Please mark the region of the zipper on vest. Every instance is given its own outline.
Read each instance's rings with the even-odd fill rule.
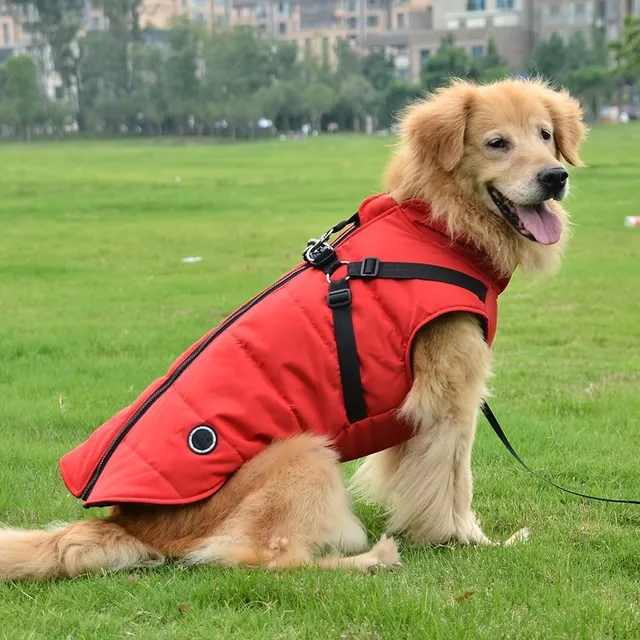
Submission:
[[[271,294],[289,282],[298,275],[313,266],[307,263],[300,266],[287,274],[238,309],[224,321],[218,327],[210,336],[203,340],[175,370],[169,377],[136,411],[117,433],[103,454],[85,487],[80,497],[83,501],[87,500],[101,474],[112,455],[124,438],[157,399],[169,389],[196,358],[223,332],[245,313]],[[359,227],[354,226],[345,232],[331,244],[335,247],[340,244]]]

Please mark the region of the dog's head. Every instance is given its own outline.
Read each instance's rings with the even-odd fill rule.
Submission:
[[[562,232],[562,222],[552,202],[562,200],[569,191],[569,176],[561,161],[580,166],[579,147],[585,135],[580,104],[565,92],[554,91],[543,83],[509,80],[483,86],[458,82],[408,109],[402,122],[402,162],[392,165],[390,176],[391,187],[399,186],[405,197],[429,197],[428,180],[440,184],[454,183],[467,200],[474,200],[479,208],[506,220],[512,229],[529,240],[545,246],[559,242]]]

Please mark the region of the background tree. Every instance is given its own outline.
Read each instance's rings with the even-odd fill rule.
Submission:
[[[332,87],[320,82],[315,82],[306,87],[302,95],[302,107],[305,113],[309,115],[312,126],[316,131],[320,129],[322,117],[329,113],[335,107],[339,100],[338,96]]]
[[[529,70],[533,75],[543,77],[547,79],[559,79],[559,75],[565,69],[567,53],[565,44],[562,38],[554,32],[548,40],[542,40],[537,43],[529,59],[528,64]]]
[[[360,57],[352,48],[348,40],[344,39],[338,39],[335,48],[335,53],[337,62],[335,74],[333,76],[335,84],[339,87],[348,76],[353,76],[360,75],[362,71],[362,62]]]
[[[350,75],[345,78],[340,87],[340,97],[351,110],[353,114],[353,127],[355,131],[359,131],[362,121],[370,112],[376,101],[376,93],[372,84],[363,75]]]
[[[392,83],[382,95],[378,111],[378,117],[380,125],[384,127],[389,127],[393,124],[401,111],[410,103],[421,96],[423,93],[420,88],[409,83],[396,81]]]
[[[619,40],[610,43],[615,65],[614,70],[614,76],[618,91],[618,105],[621,106],[625,98],[625,93],[630,93],[637,84],[640,77],[640,16],[628,14],[625,19],[622,36]]]
[[[27,23],[34,32],[34,55],[40,84],[34,92],[33,75],[25,65],[12,79],[12,92],[22,95],[21,108],[7,92],[6,68],[0,81],[0,120],[2,135],[63,134],[67,124],[76,124],[82,132],[97,134],[254,136],[258,118],[269,118],[278,130],[295,130],[310,120],[317,129],[325,121],[337,121],[342,129],[359,128],[365,115],[375,115],[380,126],[389,127],[400,110],[424,90],[432,90],[449,82],[452,76],[488,82],[511,75],[493,40],[489,40],[485,55],[474,58],[456,44],[452,36],[445,38],[437,52],[423,64],[420,86],[397,80],[394,60],[381,50],[361,57],[346,39],[339,40],[335,48],[335,64],[332,68],[326,47],[318,57],[309,46],[301,60],[295,43],[270,38],[249,27],[207,29],[205,25],[185,18],[177,19],[167,33],[168,46],[148,43],[139,30],[141,0],[93,0],[106,13],[106,31],[80,31],[85,0],[36,0],[40,13],[30,12]],[[566,42],[556,35],[537,44],[529,62],[530,69],[576,94],[595,118],[604,102],[617,92],[619,104],[626,103],[640,76],[638,58],[640,19],[628,18],[622,38],[611,46],[615,67],[610,69],[610,52],[602,31],[594,28],[591,34],[576,33]],[[54,62],[63,81],[61,106],[49,99],[43,78],[50,78],[52,70],[41,65]],[[9,0],[14,9],[31,4],[22,0]],[[48,37],[53,40],[49,55]]]
[[[81,28],[85,7],[85,0],[7,0],[6,4],[11,8],[18,11],[25,19],[21,20],[24,29],[30,34],[32,41],[31,50],[36,55],[41,74],[48,72],[50,64],[60,75],[62,84],[76,114],[78,125],[82,129],[84,125],[83,113],[77,102],[79,51],[77,44],[78,34]]]
[[[484,57],[476,58],[473,62],[475,69],[474,75],[480,80],[484,82],[491,82],[505,78],[512,75],[504,60],[500,55],[494,40],[491,38],[488,43],[486,55]]]
[[[395,72],[395,65],[393,57],[386,54],[382,51],[376,51],[367,55],[362,58],[362,70],[363,74],[377,91],[382,92],[386,90],[394,80]]]
[[[613,77],[609,69],[604,66],[592,65],[588,65],[570,72],[568,79],[568,84],[571,91],[574,95],[580,98],[583,103],[587,106],[593,118],[597,118],[603,101],[606,97],[611,95],[613,87]]]
[[[432,91],[447,84],[451,78],[470,78],[473,74],[472,59],[466,51],[456,46],[453,34],[443,39],[437,53],[427,58],[423,65],[420,76],[422,87],[428,91]]]
[[[27,55],[18,55],[9,58],[4,65],[2,94],[3,92],[5,114],[19,130],[24,139],[30,139],[31,131],[42,111],[42,104],[39,98],[39,91],[36,66],[33,58]]]
[[[191,128],[190,119],[200,108],[201,98],[204,44],[207,34],[204,26],[184,18],[177,21],[169,33],[169,42],[170,48],[166,64],[166,79],[168,99],[167,104],[168,110],[167,115],[172,127],[178,134],[182,134]]]

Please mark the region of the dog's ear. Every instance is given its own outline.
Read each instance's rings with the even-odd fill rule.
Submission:
[[[473,96],[473,87],[463,82],[456,82],[452,86],[438,91],[427,100],[413,105],[406,111],[401,123],[401,134],[405,146],[412,149],[415,154],[425,158],[431,155],[445,171],[450,172],[456,167],[462,158],[464,150],[464,135]]]
[[[579,156],[579,148],[586,135],[586,128],[583,122],[583,112],[579,102],[570,96],[567,91],[554,91],[546,88],[545,103],[553,122],[555,145],[559,155],[572,165],[577,166],[584,166]]]

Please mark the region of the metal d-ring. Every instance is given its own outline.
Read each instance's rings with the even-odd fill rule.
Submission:
[[[331,276],[340,266],[346,266],[350,265],[350,261],[339,261],[335,263],[335,268],[332,269],[330,273],[325,273],[326,280],[330,284],[332,283]],[[342,279],[346,280],[344,281],[349,280],[351,276],[347,275]]]

